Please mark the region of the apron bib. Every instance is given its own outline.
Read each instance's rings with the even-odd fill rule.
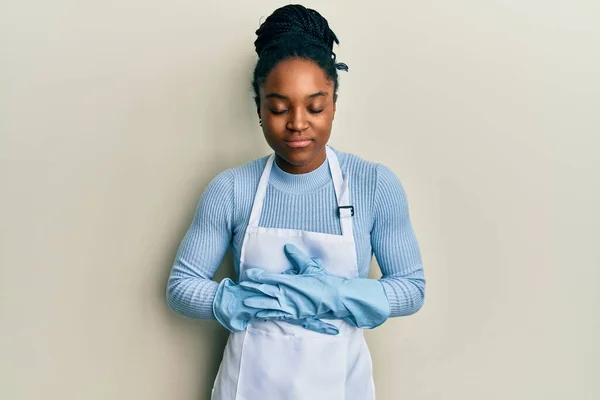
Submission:
[[[247,331],[230,334],[213,390],[212,400],[371,400],[375,399],[371,357],[361,330],[341,320],[323,320],[338,327],[340,333],[335,336],[317,333],[282,321],[264,321],[254,320],[248,326]],[[271,273],[281,273],[293,267],[284,252],[284,245],[290,242],[314,259],[318,259],[329,275],[350,278],[358,278],[358,271],[352,221],[353,209],[350,205],[348,176],[344,179],[335,153],[327,146],[327,157],[337,199],[342,235],[336,235],[289,229],[259,227],[267,187],[274,160],[274,154],[269,158],[259,182],[249,222],[242,246],[240,264],[240,280],[244,281],[248,268],[261,268]]]

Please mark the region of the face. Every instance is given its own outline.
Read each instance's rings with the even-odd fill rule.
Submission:
[[[270,72],[260,90],[260,104],[258,112],[262,122],[263,132],[267,142],[276,154],[277,163],[284,171],[297,174],[309,172],[319,167],[326,160],[326,152],[325,148],[330,136],[335,113],[334,84],[320,67],[312,61],[301,59],[289,59],[281,62]]]

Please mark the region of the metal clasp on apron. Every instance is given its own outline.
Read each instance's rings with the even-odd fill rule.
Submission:
[[[347,206],[338,206],[338,216],[341,218],[345,218],[354,216],[354,207],[351,205]],[[348,215],[348,212],[342,212],[346,210],[348,210],[350,211],[350,215]]]

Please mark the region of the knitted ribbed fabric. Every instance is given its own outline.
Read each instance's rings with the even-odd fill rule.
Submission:
[[[354,155],[336,151],[343,174],[349,174],[351,202],[355,210],[353,222],[359,273],[360,278],[367,278],[373,254],[375,255],[382,272],[381,282],[390,303],[391,317],[411,315],[423,305],[425,284],[420,251],[410,220],[407,199],[401,184],[393,172],[385,166],[366,161]],[[214,319],[212,305],[218,283],[212,280],[228,248],[232,247],[236,271],[239,271],[240,254],[245,231],[248,224],[257,186],[268,157],[263,157],[242,166],[224,171],[214,178],[203,193],[191,225],[180,246],[168,281],[167,298],[171,309],[190,317],[204,319]],[[326,161],[318,169],[306,174],[290,174],[283,171],[274,162],[269,182],[260,223],[261,227],[295,229],[341,235],[336,198],[328,165]]]

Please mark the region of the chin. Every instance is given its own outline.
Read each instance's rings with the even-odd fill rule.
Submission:
[[[281,157],[290,164],[296,166],[303,166],[309,163],[314,159],[316,155],[312,152],[300,152],[296,150],[290,151],[286,149],[285,151],[279,153],[280,157]]]
[[[309,146],[302,148],[290,148],[285,144],[280,147],[279,155],[283,158],[289,163],[296,166],[302,166],[307,164],[314,160],[319,154],[319,152],[316,148],[316,144],[312,142]]]

